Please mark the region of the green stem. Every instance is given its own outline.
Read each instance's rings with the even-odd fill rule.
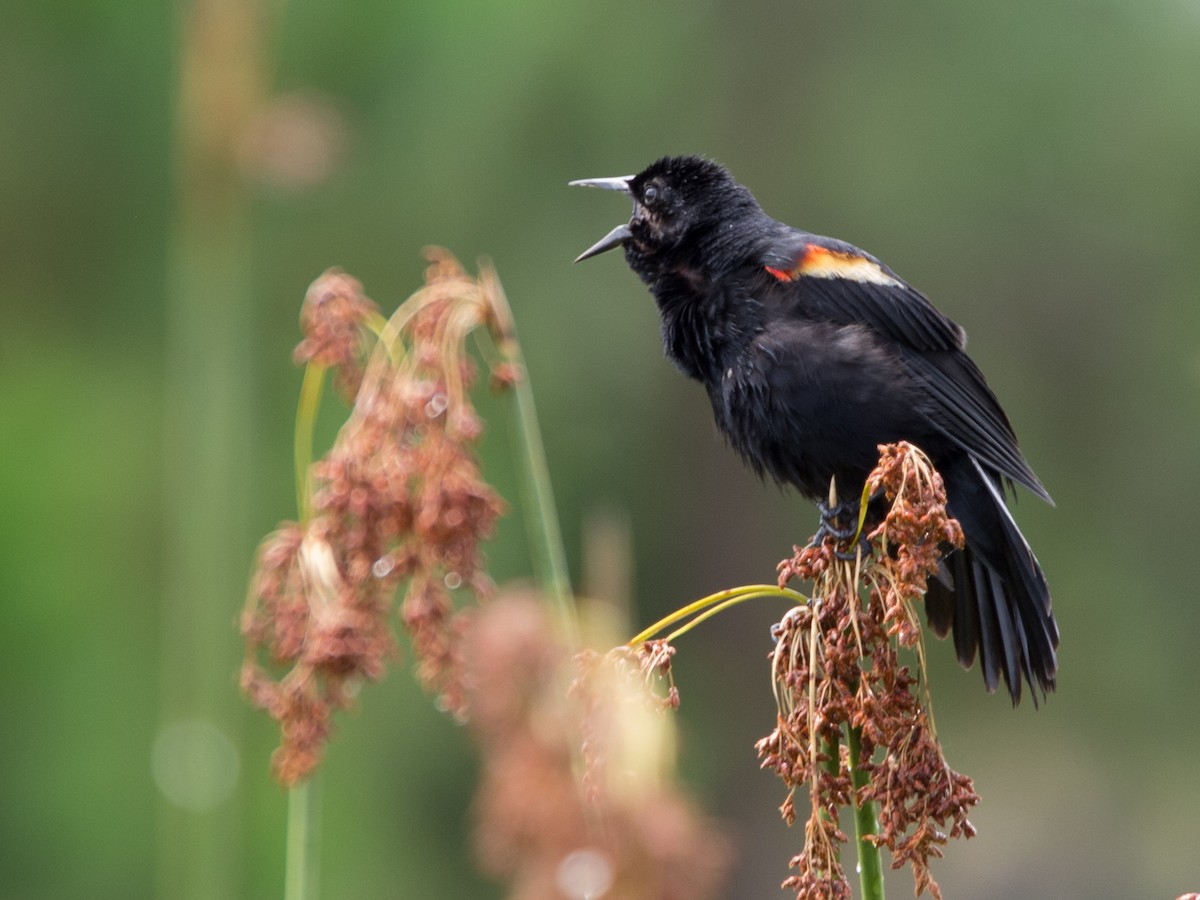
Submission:
[[[501,352],[521,373],[514,386],[518,449],[522,467],[522,492],[527,513],[525,517],[537,579],[557,608],[564,641],[573,649],[580,644],[579,627],[560,528],[532,391],[522,350],[516,336],[515,321],[499,280],[491,266],[481,266],[480,278],[486,294],[492,299],[499,319],[497,341]]]
[[[571,648],[579,645],[578,626],[564,549],[531,387],[527,375],[516,382],[515,393],[519,441],[524,471],[524,493],[528,502],[529,513],[526,518],[539,579],[557,607],[565,641]],[[526,372],[518,349],[514,361]]]
[[[316,778],[314,773],[309,779],[289,789],[284,900],[314,900],[318,895],[317,873],[319,858],[319,825]],[[310,361],[305,368],[298,405],[294,439],[294,458],[298,515],[300,523],[307,523],[312,517],[312,483],[310,470],[313,456],[315,423],[322,396],[326,366]]]
[[[284,900],[314,900],[318,895],[318,803],[316,777],[315,773],[308,780],[291,788],[289,794]]]
[[[857,801],[858,791],[868,783],[869,775],[860,768],[861,756],[861,728],[851,727],[848,731],[849,764],[852,782],[855,792],[855,826],[859,876],[862,900],[884,900],[884,887],[880,849],[869,838],[879,832],[873,802],[867,802],[860,805]]]
[[[830,775],[835,777],[840,774],[840,742],[837,736],[833,736],[835,737],[822,740],[822,751],[828,758],[823,764],[825,769]]]
[[[822,764],[823,769],[834,778],[840,774],[840,739],[836,734],[831,738],[821,738],[821,751],[827,758]],[[840,863],[840,845],[834,844],[833,846]],[[827,810],[822,809],[821,814],[826,819],[832,818]]]
[[[301,523],[306,523],[311,516],[311,501],[312,497],[310,467],[313,456],[315,421],[320,405],[326,367],[316,362],[309,362],[305,368],[297,411],[294,441],[294,460],[297,496],[297,514]]]

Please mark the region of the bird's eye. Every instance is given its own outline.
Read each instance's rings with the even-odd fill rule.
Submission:
[[[644,188],[642,197],[644,205],[651,206],[659,199],[659,192],[655,185],[649,184]]]

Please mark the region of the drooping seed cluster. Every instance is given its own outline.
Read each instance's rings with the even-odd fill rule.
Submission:
[[[247,649],[241,681],[248,698],[279,721],[283,740],[272,761],[277,778],[289,785],[307,776],[319,763],[331,730],[332,712],[350,704],[356,684],[379,679],[395,649],[389,619],[395,593],[403,586],[402,619],[411,639],[418,676],[446,708],[461,715],[466,703],[461,682],[461,621],[452,597],[460,589],[484,596],[492,590],[479,548],[504,508],[498,494],[482,479],[473,448],[483,429],[467,393],[476,373],[465,342],[474,328],[497,325],[486,281],[469,278],[448,253],[433,251],[425,285],[385,323],[354,279],[331,270],[310,287],[301,316],[304,338],[296,352],[297,360],[334,369],[337,384],[353,394],[353,410],[330,451],[307,472],[309,504],[299,523],[284,523],[261,547],[242,624]],[[508,382],[518,374],[506,363],[493,376]]]
[[[813,583],[813,603],[792,609],[776,627],[772,662],[780,713],[776,729],[756,745],[764,768],[774,769],[790,791],[780,811],[789,824],[796,818],[795,791],[807,787],[811,808],[805,827],[805,847],[789,864],[798,871],[783,883],[800,898],[848,898],[850,893],[838,852],[847,839],[838,826],[838,811],[849,804],[877,803],[880,828],[871,840],[890,851],[894,869],[910,864],[917,892],[942,896],[929,871],[929,859],[941,856],[948,839],[975,834],[966,814],[978,801],[970,779],[952,770],[945,761],[919,677],[900,661],[900,648],[912,648],[923,671],[920,623],[915,608],[946,547],[962,547],[962,529],[946,514],[943,482],[924,455],[910,444],[881,446],[880,463],[868,479],[868,495],[885,497],[889,510],[868,535],[872,553],[848,559],[847,549],[830,536],[818,545],[801,548],[780,565],[780,586],[793,578]],[[858,769],[851,768],[847,737],[858,743]]]

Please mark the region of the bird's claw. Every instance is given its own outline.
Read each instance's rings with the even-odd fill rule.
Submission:
[[[842,502],[832,506],[823,501],[818,503],[821,521],[813,543],[819,543],[825,536],[831,536],[840,541],[844,541],[853,537],[857,529],[857,504]]]
[[[840,541],[848,540],[854,536],[857,530],[858,518],[858,503],[850,501],[842,501],[832,505],[821,500],[818,504],[821,520],[820,526],[814,539],[814,543],[818,543],[826,536],[831,536]]]
[[[839,545],[857,538],[853,546],[849,549],[835,548],[834,553],[837,558],[850,561],[855,560],[861,552],[864,557],[871,553],[871,546],[866,534],[859,529],[859,504],[854,501],[844,501],[831,505],[821,500],[818,504],[821,520],[820,525],[812,539],[810,546],[819,546],[826,537],[832,537]]]

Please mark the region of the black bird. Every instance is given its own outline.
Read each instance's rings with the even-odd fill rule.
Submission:
[[[628,265],[648,286],[659,307],[665,353],[685,374],[705,385],[719,428],[748,465],[820,502],[833,479],[855,497],[878,458],[878,444],[907,440],[923,449],[945,479],[949,511],[962,525],[967,546],[947,556],[926,597],[928,620],[939,637],[953,631],[958,660],[969,669],[978,651],[986,688],[994,692],[1002,674],[1015,705],[1020,699],[1023,679],[1043,693],[1055,687],[1059,634],[1044,573],[1006,506],[1002,493],[1016,481],[1049,503],[1051,498],[1020,452],[1013,429],[979,369],[965,353],[965,332],[879,260],[846,242],[797,230],[766,215],[752,194],[717,163],[691,156],[662,158],[637,175],[571,182],[625,193],[633,199],[633,216],[579,256],[577,262],[622,245]]]

